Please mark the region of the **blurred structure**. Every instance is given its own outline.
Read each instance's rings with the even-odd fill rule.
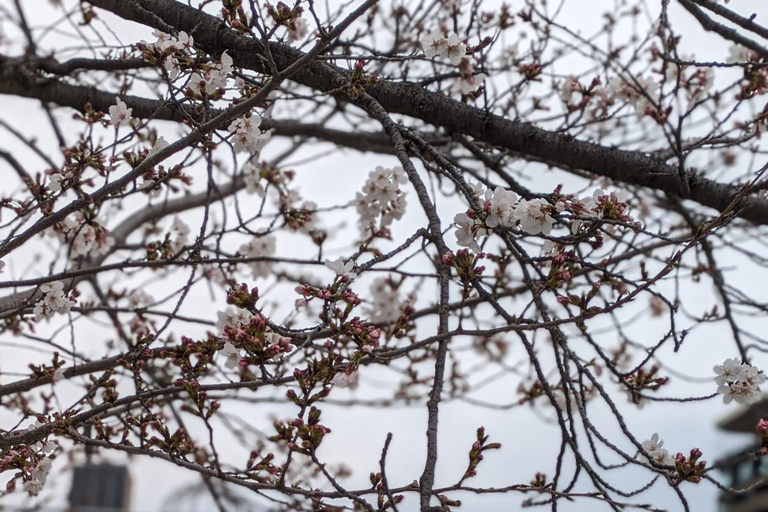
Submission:
[[[718,461],[721,470],[725,476],[723,483],[727,486],[737,489],[744,489],[752,487],[749,491],[743,493],[723,492],[720,496],[720,512],[768,512],[768,457],[759,457],[754,454],[761,449],[761,442],[756,429],[758,422],[763,418],[768,419],[768,399],[763,399],[740,410],[720,421],[718,425],[722,430],[741,433],[751,433],[755,435],[752,445],[747,446],[734,455]]]
[[[74,468],[72,487],[69,496],[70,505],[69,512],[109,512],[128,511],[130,507],[130,491],[131,485],[130,476],[126,467],[106,464],[88,464]]]

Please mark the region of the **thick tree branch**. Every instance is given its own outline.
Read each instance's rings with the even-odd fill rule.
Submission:
[[[690,199],[720,211],[729,206],[741,188],[706,179],[692,169],[682,174],[688,183],[683,183],[677,167],[637,151],[626,151],[575,139],[571,136],[548,131],[523,122],[510,120],[426,89],[414,83],[381,80],[365,89],[387,112],[407,115],[456,133],[461,133],[505,149],[555,162],[567,168],[581,169],[617,181],[660,190],[679,197],[684,190],[690,190]],[[94,6],[106,9],[123,18],[164,30],[170,27],[193,34],[197,45],[215,56],[227,50],[237,65],[257,71],[268,72],[263,59],[265,49],[262,43],[254,39],[238,36],[219,19],[187,5],[171,0],[88,0]],[[337,90],[346,84],[350,75],[349,71],[321,62],[314,62],[292,76],[291,80],[308,87],[349,99]],[[768,200],[746,197],[740,206],[739,216],[759,224],[768,224]],[[284,67],[302,58],[303,53],[285,44],[271,43],[268,49],[279,67]]]

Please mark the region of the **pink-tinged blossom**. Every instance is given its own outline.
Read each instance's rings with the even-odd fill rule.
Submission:
[[[109,124],[116,126],[124,126],[129,125],[131,120],[132,108],[128,108],[126,104],[118,97],[116,100],[116,105],[110,106],[109,109],[110,120]]]
[[[228,75],[233,70],[233,60],[226,51],[220,56],[220,61],[211,65],[205,69],[196,72],[191,75],[188,86],[195,94],[210,96],[220,89],[226,88]]]
[[[371,302],[368,311],[371,321],[378,323],[381,322],[391,322],[397,320],[400,315],[402,307],[402,301],[400,297],[398,288],[388,277],[378,277],[372,281],[370,288],[370,298]]]
[[[750,49],[738,44],[733,44],[729,49],[729,56],[725,62],[732,63],[745,63],[754,60],[757,54]]]
[[[356,370],[350,374],[344,372],[340,372],[336,374],[333,378],[330,383],[331,384],[339,388],[347,388],[354,389],[358,387],[359,379],[359,374]]]
[[[157,154],[161,151],[169,146],[169,143],[163,138],[165,137],[159,136],[156,140],[152,147],[147,154],[147,158],[148,158]]]
[[[257,116],[245,117],[236,119],[229,125],[228,130],[233,136],[234,148],[236,152],[247,152],[251,154],[256,154],[264,147],[269,140],[271,135],[270,132],[262,133],[259,127],[261,123],[261,118]]]
[[[302,40],[308,34],[308,30],[309,26],[307,22],[304,18],[299,17],[295,19],[292,25],[288,27],[288,42],[296,42]]]
[[[63,175],[57,173],[50,176],[49,181],[48,187],[51,192],[59,192],[62,188],[62,183],[64,179]]]
[[[171,80],[175,80],[179,76],[180,72],[180,67],[178,59],[172,55],[169,55],[163,62],[163,66]]]
[[[24,489],[28,492],[30,496],[36,496],[43,488],[52,465],[51,460],[47,458],[40,461],[32,470],[28,480],[24,482]]]
[[[423,50],[426,57],[430,59],[445,53],[447,45],[447,40],[439,29],[435,29],[430,33],[422,37],[420,41]]]
[[[637,118],[639,119],[646,115],[648,109],[655,110],[655,105],[658,103],[660,90],[659,85],[653,79],[642,76],[637,76],[631,79],[626,79],[622,77],[616,77],[609,82],[608,87],[611,96],[630,105],[634,110]]]
[[[558,93],[562,101],[567,104],[570,104],[572,100],[575,93],[580,93],[582,89],[580,84],[577,78],[573,75],[569,75],[563,82],[558,89]]]

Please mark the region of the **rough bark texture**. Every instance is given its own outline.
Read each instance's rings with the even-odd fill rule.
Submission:
[[[506,149],[552,162],[565,168],[578,169],[626,183],[657,189],[673,196],[682,197],[682,191],[691,190],[689,199],[720,211],[732,203],[740,188],[707,179],[693,170],[687,170],[682,181],[677,167],[642,153],[611,148],[542,129],[526,123],[510,120],[428,90],[414,83],[380,80],[366,89],[387,111],[420,119],[425,122]],[[214,55],[228,51],[237,65],[253,70],[266,72],[265,47],[258,41],[236,35],[220,19],[173,0],[88,0],[94,6],[104,8],[122,17],[162,30],[185,31],[193,35],[199,46]],[[336,89],[348,81],[349,72],[323,62],[313,62],[293,76],[292,80],[315,90],[326,92]],[[768,224],[768,201],[755,198],[745,198],[740,206],[739,216],[759,224]],[[283,69],[302,57],[303,53],[284,44],[271,43],[269,49],[278,67]]]

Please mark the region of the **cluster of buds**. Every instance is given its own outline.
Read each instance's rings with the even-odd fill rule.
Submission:
[[[256,303],[259,297],[259,292],[257,287],[254,287],[249,291],[246,283],[242,283],[238,286],[234,285],[228,290],[226,298],[227,303],[250,312],[256,312]]]
[[[214,400],[209,403],[207,391],[200,389],[200,385],[197,380],[189,379],[176,379],[175,385],[183,387],[190,397],[195,407],[187,404],[182,404],[180,408],[183,411],[207,420],[220,408],[220,402]]]
[[[288,201],[288,196],[281,196],[280,201],[280,210],[284,220],[288,228],[295,232],[303,229],[311,225],[314,219],[314,215],[317,205],[311,202],[306,202],[298,207],[290,205]]]
[[[343,325],[343,332],[351,336],[363,352],[369,353],[379,347],[379,341],[381,334],[381,329],[373,325],[365,325],[358,316]]]
[[[529,81],[538,81],[538,77],[542,74],[543,68],[538,61],[534,61],[530,63],[522,63],[522,62],[518,64],[518,69],[525,79]]]
[[[148,446],[155,446],[172,457],[180,457],[194,452],[195,447],[192,440],[189,436],[184,428],[180,428],[175,432],[169,436],[166,430],[157,422],[153,422],[152,425],[156,430],[162,431],[164,439],[161,439],[156,436],[152,436],[148,441]]]
[[[402,495],[394,495],[390,501],[389,496],[389,490],[385,487],[381,473],[375,473],[371,472],[369,477],[372,487],[375,488],[378,495],[378,510],[382,510],[382,511],[390,509],[395,510],[395,506],[401,502],[405,497]]]
[[[476,255],[468,249],[462,249],[457,251],[456,255],[450,252],[446,252],[442,257],[443,263],[454,268],[461,283],[466,287],[475,279],[481,276],[485,270],[485,266],[475,264],[480,260],[486,257],[484,253]]]
[[[629,206],[624,197],[615,192],[607,193],[603,193],[603,191],[598,189],[593,195],[593,202],[588,203],[592,212],[595,212],[599,218],[624,222],[629,223],[634,222],[633,218],[627,213]]]
[[[748,99],[758,95],[765,94],[768,90],[768,70],[765,66],[760,65],[756,66],[744,66],[744,80],[741,85],[741,89],[737,98],[741,100]]]
[[[552,256],[549,274],[545,285],[545,289],[552,290],[559,288],[572,279],[572,275],[571,271],[573,266],[572,260],[576,259],[576,254],[572,251],[564,251],[560,250]]]
[[[528,402],[533,402],[537,398],[545,394],[544,386],[539,380],[535,380],[528,388],[522,383],[518,385],[517,392],[523,396],[517,401],[521,405]]]
[[[273,477],[281,475],[281,469],[273,464],[274,457],[274,453],[268,453],[262,457],[258,451],[252,451],[250,455],[246,466],[246,470],[249,474],[249,478],[250,478],[260,483],[266,483],[270,481],[269,477],[263,477],[257,474],[259,472],[265,471],[268,475]]]
[[[106,114],[104,112],[94,109],[92,103],[88,102],[83,106],[83,113],[76,113],[72,115],[73,119],[84,122],[89,125],[100,124],[106,124],[105,118]]]
[[[398,318],[392,331],[392,335],[397,338],[405,337],[409,331],[414,327],[410,320],[411,316],[415,313],[415,309],[412,305],[408,304],[402,310]]]
[[[364,71],[364,61],[358,60],[343,89],[352,100],[356,100],[361,94],[365,93],[366,87],[376,84],[378,80],[377,78],[366,75]]]
[[[482,453],[487,450],[500,449],[502,444],[498,443],[487,443],[489,436],[485,435],[485,430],[483,426],[477,429],[477,439],[473,444],[469,454],[469,463],[467,469],[464,474],[461,481],[471,477],[476,476],[476,469],[478,465],[483,459]]]
[[[238,34],[242,35],[253,25],[242,5],[242,0],[222,0],[222,4],[221,15],[224,21],[230,25]]]
[[[677,453],[675,460],[675,476],[681,481],[688,481],[694,483],[698,483],[701,481],[701,477],[704,473],[706,468],[706,461],[699,461],[699,459],[702,455],[702,452],[697,448],[695,448],[690,451],[690,455],[686,458],[682,453]]]
[[[333,302],[342,301],[353,307],[359,305],[362,301],[358,295],[347,289],[342,291],[340,285],[345,278],[343,278],[329,287],[319,288],[308,285],[300,285],[295,288],[296,293],[303,297],[302,302],[296,304],[303,306],[311,299],[316,298],[326,301]]]
[[[160,31],[152,32],[158,38],[155,43],[139,42],[136,46],[137,50],[141,53],[144,60],[164,70],[170,80],[176,80],[183,68],[193,68],[195,64],[197,53],[194,47],[194,40],[192,36],[182,31],[178,33],[178,38]]]
[[[286,441],[289,450],[309,455],[313,454],[321,444],[325,435],[332,431],[319,423],[321,411],[314,406],[309,409],[308,418],[306,422],[300,418],[295,418],[291,422],[282,424],[278,422],[274,424],[277,434],[269,439],[274,442]]]
[[[561,85],[558,92],[560,97],[564,103],[568,112],[572,112],[584,109],[591,101],[595,94],[597,89],[601,82],[599,77],[595,76],[589,86],[584,87],[574,75],[569,75]],[[580,96],[574,99],[574,95]]]
[[[595,306],[589,306],[590,301],[596,296],[602,284],[602,281],[595,281],[586,294],[576,295],[572,293],[568,293],[565,295],[559,295],[557,298],[558,302],[564,305],[570,305],[578,307],[581,311],[582,316],[588,318],[596,315],[602,311],[602,308]]]
[[[293,42],[298,40],[305,36],[307,32],[307,23],[301,16],[303,9],[298,3],[292,8],[282,2],[278,2],[276,8],[267,2],[267,11],[274,21],[277,26],[284,26],[288,29],[289,35],[289,41]]]
[[[654,363],[648,371],[640,367],[633,375],[626,375],[625,382],[629,396],[631,402],[641,406],[642,401],[642,397],[636,393],[640,391],[645,390],[656,391],[670,380],[666,377],[657,377],[660,367]]]
[[[530,482],[529,487],[535,489],[544,489],[549,488],[553,485],[547,482],[546,474],[539,472],[537,472],[534,477],[534,479]]]
[[[52,459],[45,456],[37,456],[31,452],[29,448],[23,445],[18,449],[13,449],[6,451],[0,461],[0,473],[5,471],[14,470],[21,470],[6,485],[6,492],[9,493],[15,490],[17,479],[21,477],[24,483],[24,488],[30,496],[36,496],[42,489],[45,483],[52,464]]]
[[[245,356],[239,360],[239,366],[244,367],[251,365],[261,365],[268,361],[293,350],[292,339],[269,330],[266,318],[259,313],[255,313],[247,324],[229,325],[223,327],[222,338],[236,349],[245,349]]]
[[[756,455],[763,456],[768,455],[768,422],[764,419],[760,419],[758,423],[756,428],[757,432],[760,437],[762,446]]]
[[[94,149],[86,140],[81,140],[77,145],[72,147],[63,149],[62,154],[65,160],[61,172],[63,176],[73,181],[89,168],[94,169],[100,176],[105,176],[107,172],[106,157],[104,153],[98,148]]]

